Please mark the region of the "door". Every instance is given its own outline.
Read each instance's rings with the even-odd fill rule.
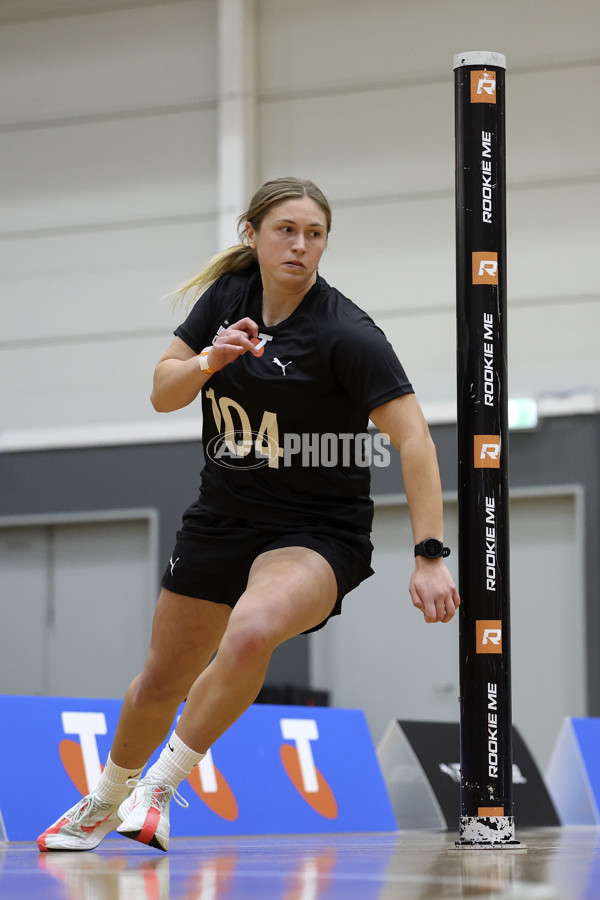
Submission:
[[[147,518],[0,527],[0,603],[3,621],[0,631],[0,693],[35,694],[53,696],[121,697],[133,676],[140,670],[147,652],[155,594],[151,525]]]

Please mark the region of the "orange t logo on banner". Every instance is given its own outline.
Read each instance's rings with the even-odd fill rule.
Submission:
[[[222,735],[188,778],[184,793],[189,804],[184,813],[178,808],[171,811],[171,834],[175,837],[240,835],[396,832],[396,821],[364,712],[352,709],[254,704]],[[22,786],[18,778],[0,778],[0,868],[3,862],[1,841],[35,841],[56,815],[56,804],[72,805],[99,780],[101,761],[107,757],[119,718],[122,702],[114,699],[11,696],[0,696],[0,719],[7,734],[15,735],[15,741],[0,741],[0,772],[10,772],[10,760],[17,759],[36,785],[36,803],[23,803]],[[370,802],[362,802],[363,792]]]
[[[487,70],[476,70],[471,72],[471,103],[496,103],[496,72]]]

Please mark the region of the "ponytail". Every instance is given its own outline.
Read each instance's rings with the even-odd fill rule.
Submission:
[[[246,244],[240,243],[220,252],[211,258],[205,265],[198,274],[182,284],[173,292],[175,296],[175,303],[182,302],[191,291],[191,297],[187,304],[188,308],[198,298],[200,294],[223,275],[230,272],[239,272],[251,267],[257,260],[256,252]]]

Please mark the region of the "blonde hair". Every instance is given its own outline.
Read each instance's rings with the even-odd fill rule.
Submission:
[[[248,221],[258,232],[266,214],[275,206],[288,200],[306,196],[313,200],[325,214],[328,234],[331,228],[332,216],[330,205],[324,195],[312,181],[290,177],[267,181],[255,193],[248,208],[238,219],[238,231],[239,243],[220,252],[211,258],[196,275],[178,287],[174,292],[177,301],[183,301],[186,296],[191,293],[187,306],[191,305],[208,287],[226,273],[242,271],[249,268],[258,261],[256,251],[247,245],[245,225]]]

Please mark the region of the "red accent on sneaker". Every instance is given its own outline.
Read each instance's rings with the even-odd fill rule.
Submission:
[[[48,852],[48,848],[46,844],[46,839],[48,835],[54,834],[58,833],[63,826],[70,821],[66,818],[62,818],[61,820],[41,834],[37,839],[38,849],[43,852]]]
[[[159,823],[161,814],[159,810],[152,806],[148,811],[142,829],[136,839],[137,841],[148,844],[154,836]],[[160,795],[162,793],[159,788],[154,793]]]
[[[94,825],[90,826],[85,826],[81,825],[80,827],[82,831],[89,834],[93,832],[97,827],[105,822],[109,818],[112,813],[110,813],[102,819],[97,821]]]

